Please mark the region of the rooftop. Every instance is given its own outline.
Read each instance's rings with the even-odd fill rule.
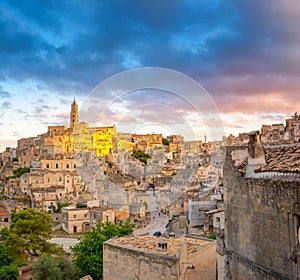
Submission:
[[[150,236],[137,236],[135,237],[127,237],[115,238],[111,239],[106,242],[111,245],[118,246],[129,249],[142,251],[148,253],[154,253],[167,256],[174,257],[178,257],[181,246],[185,241],[187,244],[188,254],[194,253],[202,249],[213,242],[209,241],[198,239],[183,237],[174,239],[170,238],[169,239],[160,237]],[[158,251],[158,243],[159,241],[167,242],[167,246],[168,246],[166,251]]]
[[[265,172],[275,172],[289,174],[300,174],[300,144],[291,144],[287,145],[283,144],[284,145],[269,146],[265,146],[264,149],[266,165],[255,170],[256,173]],[[239,164],[237,166],[238,171],[240,172],[242,176],[245,176],[246,170],[248,163],[248,158],[247,158]]]
[[[135,250],[139,250],[148,253],[156,253],[162,255],[170,256],[175,257],[177,256],[182,243],[183,243],[183,239],[182,238],[174,239],[170,239],[160,238],[153,236],[140,236],[136,237],[129,237],[113,238],[106,242],[107,243],[112,245],[116,245],[121,247]],[[168,245],[167,244],[168,248],[166,251],[158,251],[157,246],[159,245],[157,245],[159,241],[167,241]]]
[[[200,239],[191,238],[185,237],[184,239],[186,240],[187,244],[187,251],[188,255],[191,254],[201,251],[201,250],[209,245],[214,244],[214,242]]]
[[[272,172],[295,173],[300,173],[300,147],[299,143],[294,145],[285,145],[273,147],[265,148],[264,150],[265,152],[266,166],[265,166],[255,171],[258,172]]]

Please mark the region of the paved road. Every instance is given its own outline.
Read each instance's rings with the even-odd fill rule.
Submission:
[[[169,221],[169,217],[160,212],[158,208],[157,197],[153,191],[148,191],[150,192],[146,192],[150,195],[150,204],[151,222],[148,226],[144,227],[145,228],[135,230],[133,234],[136,236],[145,235],[150,234],[148,235],[153,235],[154,232],[159,231],[163,234],[164,233],[166,229],[166,225]]]
[[[73,246],[74,246],[80,241],[76,238],[54,238],[50,239],[50,242],[55,243],[63,247],[65,251],[67,251],[69,253],[71,252],[70,247]]]
[[[135,230],[134,233],[135,236],[148,235],[146,234],[153,235],[154,232],[159,231],[162,233],[166,230],[166,224],[168,223],[169,219],[169,217],[161,213],[159,215],[159,211],[158,210],[154,210],[156,211],[151,212],[151,223],[147,226],[143,228]]]

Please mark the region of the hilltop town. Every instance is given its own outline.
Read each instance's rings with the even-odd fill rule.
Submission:
[[[90,127],[88,123],[80,121],[78,106],[75,99],[71,105],[69,126],[49,126],[46,133],[18,140],[17,148],[8,148],[0,154],[0,182],[1,186],[0,209],[0,229],[9,227],[14,213],[24,209],[32,208],[50,214],[53,225],[53,237],[71,240],[91,231],[100,222],[110,222],[114,224],[120,221],[130,220],[136,226],[131,236],[111,239],[104,243],[104,279],[132,279],[131,274],[147,275],[143,279],[196,279],[240,279],[246,274],[252,279],[296,279],[299,274],[300,206],[299,187],[300,157],[300,120],[297,113],[284,124],[263,125],[260,131],[241,133],[236,137],[231,135],[218,142],[187,141],[180,135],[147,134],[143,135],[118,132],[116,125],[101,127]],[[142,260],[136,265],[138,256]],[[111,259],[117,260],[112,264]]]

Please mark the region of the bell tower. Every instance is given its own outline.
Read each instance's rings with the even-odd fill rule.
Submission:
[[[77,104],[74,96],[74,100],[72,104],[71,103],[70,119],[70,127],[73,128],[78,124],[79,119],[78,104]]]

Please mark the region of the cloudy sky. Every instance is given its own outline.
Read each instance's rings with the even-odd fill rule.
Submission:
[[[68,125],[70,105],[75,95],[81,111],[81,121],[87,121],[94,114],[106,125],[115,122],[125,129],[132,130],[128,124],[135,123],[133,131],[151,132],[161,129],[175,134],[185,127],[200,128],[197,137],[203,137],[201,114],[207,116],[209,112],[193,110],[202,99],[185,102],[191,98],[191,93],[174,93],[159,89],[138,89],[114,103],[116,92],[98,92],[95,99],[90,98],[94,88],[114,75],[124,71],[142,67],[161,67],[177,71],[198,82],[212,99],[223,123],[226,134],[242,132],[260,128],[261,124],[279,123],[296,111],[300,111],[299,91],[300,87],[300,4],[295,0],[253,0],[249,1],[227,0],[202,0],[142,1],[138,0],[60,1],[35,1],[1,0],[0,8],[0,146],[15,145],[17,139],[46,132],[48,125]],[[87,103],[100,104],[107,108],[104,119],[99,117],[100,109],[90,107],[86,115]]]

